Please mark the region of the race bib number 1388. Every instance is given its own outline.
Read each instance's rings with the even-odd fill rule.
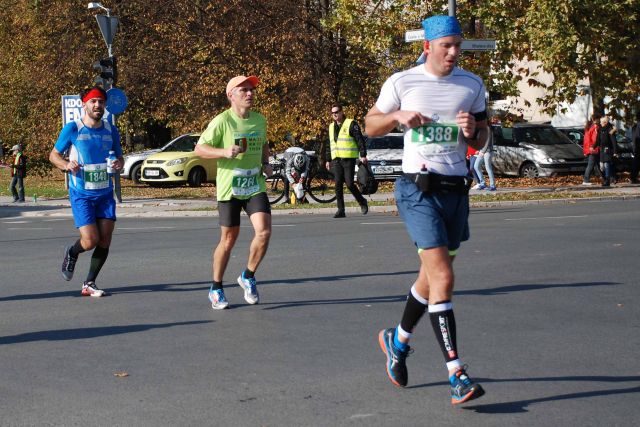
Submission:
[[[459,128],[458,128],[457,124],[449,124],[429,123],[411,130],[411,142],[418,144],[430,144],[453,145],[457,144]]]

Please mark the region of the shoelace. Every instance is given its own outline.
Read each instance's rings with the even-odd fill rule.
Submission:
[[[247,280],[249,284],[249,288],[251,293],[254,294],[256,293],[256,282],[255,278],[245,278],[245,280]]]

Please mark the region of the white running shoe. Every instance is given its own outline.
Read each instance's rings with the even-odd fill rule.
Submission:
[[[90,281],[88,282],[84,282],[83,285],[81,293],[82,296],[101,297],[106,295],[105,291],[101,290],[96,286],[95,282]]]
[[[243,272],[237,279],[238,283],[244,291],[244,297],[246,301],[250,304],[257,304],[259,301],[259,297],[257,289],[257,284],[255,278],[245,278]]]
[[[211,303],[213,309],[219,310],[228,308],[229,304],[225,296],[223,289],[213,289],[211,288],[208,293],[208,297]]]

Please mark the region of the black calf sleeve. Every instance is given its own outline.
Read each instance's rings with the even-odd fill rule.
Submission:
[[[104,248],[97,245],[93,252],[91,260],[89,272],[87,278],[87,282],[94,282],[98,275],[108,256],[109,248]]]
[[[450,362],[458,359],[456,340],[456,331],[455,318],[450,300],[429,306],[429,313],[432,326],[437,340],[440,345],[442,351],[446,362]]]
[[[424,304],[416,299],[413,294],[413,287],[412,290],[409,294],[405,307],[400,325],[403,330],[409,333],[412,333],[415,327],[424,314],[428,306]]]
[[[74,244],[69,251],[69,253],[72,257],[77,258],[79,254],[85,252],[85,249],[82,247],[80,238]]]

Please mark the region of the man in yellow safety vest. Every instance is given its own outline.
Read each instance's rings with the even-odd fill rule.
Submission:
[[[341,104],[336,103],[332,105],[331,112],[333,121],[329,126],[330,151],[331,161],[327,161],[326,166],[329,170],[331,164],[335,179],[337,202],[337,211],[333,218],[345,218],[345,209],[343,191],[343,184],[346,183],[347,187],[360,206],[362,214],[368,214],[368,204],[355,184],[354,180],[356,160],[359,159],[362,164],[367,164],[366,149],[366,141],[356,121],[345,117]]]

